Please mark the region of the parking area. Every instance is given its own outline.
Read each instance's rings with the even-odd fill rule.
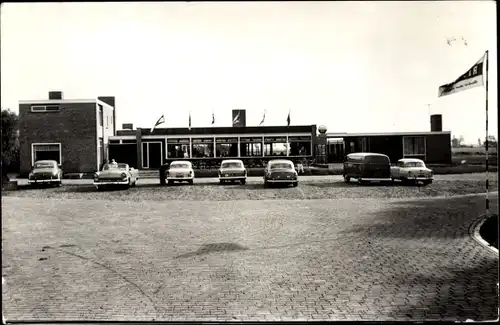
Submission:
[[[438,320],[493,319],[497,317],[497,279],[498,257],[474,241],[469,234],[469,227],[484,210],[484,179],[484,175],[440,175],[434,184],[424,187],[393,185],[369,185],[345,184],[337,177],[303,178],[298,188],[264,188],[260,178],[250,179],[246,185],[219,185],[216,179],[198,179],[194,185],[159,186],[159,179],[144,179],[138,187],[127,190],[97,192],[88,180],[67,181],[61,188],[27,189],[3,193],[2,202],[2,273],[6,280],[3,290],[3,313],[8,320],[267,320]],[[491,193],[492,209],[497,209],[498,194]],[[490,186],[496,188],[496,175],[490,175]]]

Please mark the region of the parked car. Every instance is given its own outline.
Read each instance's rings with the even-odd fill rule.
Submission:
[[[103,167],[101,171],[94,174],[94,179],[93,183],[95,187],[99,190],[109,187],[115,187],[115,186],[128,188],[131,186],[136,186],[137,182],[139,178],[139,171],[125,163],[108,163],[103,165]]]
[[[279,159],[269,161],[264,171],[264,184],[267,188],[271,184],[275,184],[279,183],[286,184],[291,184],[295,187],[298,186],[298,174],[294,166],[293,162],[289,160]]]
[[[242,160],[223,160],[219,169],[218,174],[219,180],[221,184],[225,182],[231,182],[238,181],[242,184],[246,184],[247,171]]]
[[[391,166],[390,159],[387,155],[376,153],[352,153],[347,155],[343,165],[343,176],[346,183],[350,182],[351,178],[357,179],[358,183],[362,184],[362,183],[374,181],[391,181]]]
[[[188,161],[173,161],[170,165],[170,167],[166,173],[166,178],[169,185],[173,184],[175,182],[188,182],[189,184],[193,184],[195,175],[194,176],[194,171],[192,167],[192,163]]]
[[[35,162],[30,173],[28,177],[28,183],[32,186],[43,184],[61,186],[62,184],[63,171],[55,160],[40,160]]]
[[[421,182],[425,185],[429,184],[433,182],[433,171],[425,166],[424,161],[414,158],[402,158],[404,159],[399,159],[395,166],[391,166],[391,176],[392,180],[399,180],[406,183],[412,182],[416,184],[416,183]]]

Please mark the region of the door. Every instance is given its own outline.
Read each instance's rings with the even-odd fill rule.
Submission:
[[[153,142],[149,143],[148,144],[148,164],[149,168],[159,169],[162,164],[162,143],[158,142],[152,143]]]
[[[142,164],[143,168],[150,168],[159,169],[163,163],[162,142],[142,142]]]

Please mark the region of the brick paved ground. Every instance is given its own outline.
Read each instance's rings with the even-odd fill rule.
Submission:
[[[468,227],[484,209],[484,196],[455,198],[391,199],[276,200],[132,202],[123,200],[39,199],[27,197],[2,197],[2,272],[7,282],[3,290],[3,314],[10,320],[39,319],[80,320],[232,320],[274,320],[305,319],[360,320],[496,319],[498,257],[475,242],[468,234]],[[497,209],[497,194],[492,198],[493,208]]]

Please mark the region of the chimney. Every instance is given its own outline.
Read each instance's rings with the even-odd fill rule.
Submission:
[[[49,91],[49,100],[61,100],[63,99],[63,95],[62,91]]]
[[[430,116],[431,130],[431,132],[441,132],[442,130],[442,115],[440,114],[435,114]]]
[[[115,97],[113,96],[99,96],[98,99],[99,100],[113,107],[113,135],[116,135],[116,124],[117,126],[116,120],[116,116]]]
[[[133,124],[131,123],[125,123],[123,124],[122,125],[122,129],[125,130],[133,130]]]
[[[232,126],[235,127],[246,127],[246,111],[244,110],[232,110]]]

